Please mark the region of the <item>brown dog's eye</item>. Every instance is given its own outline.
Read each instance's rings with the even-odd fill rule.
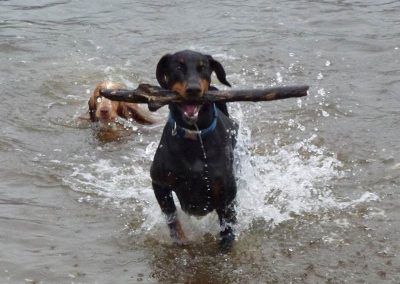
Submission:
[[[96,101],[97,103],[101,103],[102,99],[102,97],[97,97]]]

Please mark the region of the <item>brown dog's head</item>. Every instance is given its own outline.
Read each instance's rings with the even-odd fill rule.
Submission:
[[[116,83],[108,82],[103,82],[98,84],[92,94],[88,102],[90,118],[92,122],[99,121],[102,123],[106,123],[115,122],[116,118],[117,118],[120,106],[119,102],[110,100],[100,95],[100,89],[120,89],[125,87],[124,85]]]
[[[185,50],[172,54],[167,54],[162,57],[158,63],[156,71],[156,76],[159,83],[163,88],[173,90],[183,97],[189,99],[197,96],[201,96],[209,89],[211,81],[211,75],[213,71],[221,83],[230,87],[230,83],[226,79],[226,74],[222,65],[211,56],[189,50]],[[181,110],[180,111],[183,116],[183,120],[190,124],[195,123],[202,107],[197,105],[185,104],[180,104],[176,106],[169,106],[175,111]]]
[[[142,124],[151,124],[155,122],[148,113],[135,104],[115,101],[112,101],[100,95],[100,89],[122,89],[127,87],[123,84],[110,82],[105,81],[97,85],[90,98],[88,102],[89,109],[90,119],[93,122],[99,121],[103,124],[108,124],[116,121],[117,117],[121,117],[127,119],[131,118],[138,122]]]

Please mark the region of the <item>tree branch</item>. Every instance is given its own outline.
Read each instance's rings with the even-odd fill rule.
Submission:
[[[172,91],[164,89],[160,87],[147,84],[140,84],[137,89],[133,90],[119,89],[115,90],[105,89],[100,90],[101,95],[111,100],[135,103],[147,103],[150,110],[155,111],[165,105],[172,103],[181,103],[202,104],[206,102],[225,102],[248,101],[256,102],[263,101],[268,101],[285,99],[295,97],[301,97],[306,96],[309,88],[308,86],[290,86],[276,87],[261,89],[226,90],[213,90],[207,91],[202,97],[184,98]]]

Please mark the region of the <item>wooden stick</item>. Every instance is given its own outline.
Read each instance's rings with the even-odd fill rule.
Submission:
[[[207,91],[202,97],[186,98],[186,99],[174,92],[163,88],[147,84],[140,84],[136,90],[129,90],[121,89],[115,90],[103,89],[99,91],[101,95],[111,100],[135,103],[147,103],[150,110],[154,111],[167,104],[174,103],[180,103],[184,102],[194,104],[202,104],[206,102],[224,102],[247,101],[257,102],[262,101],[267,101],[285,99],[295,97],[301,97],[306,96],[309,88],[308,86],[287,86],[262,89],[225,90],[213,90]]]

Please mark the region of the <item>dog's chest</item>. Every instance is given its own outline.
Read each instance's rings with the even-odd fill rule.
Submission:
[[[224,128],[218,129],[200,141],[199,139],[193,140],[178,137],[171,135],[172,129],[166,127],[154,158],[151,171],[152,179],[158,183],[171,185],[175,181],[183,181],[195,184],[201,183],[205,178],[211,180],[220,180],[232,175],[234,136]]]
[[[227,144],[214,141],[203,141],[204,145],[203,147],[199,141],[191,141],[188,143],[179,143],[181,144],[164,151],[160,149],[160,157],[163,157],[162,160],[164,171],[173,172],[175,176],[180,178],[182,180],[197,180],[204,177],[213,178],[223,177],[227,171],[230,171],[233,157],[233,149]]]

